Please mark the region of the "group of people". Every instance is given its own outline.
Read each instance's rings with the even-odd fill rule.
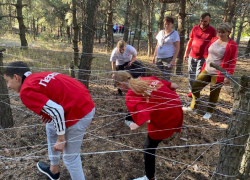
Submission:
[[[113,33],[119,33],[123,34],[124,32],[124,25],[118,25],[117,23],[113,25]]]
[[[126,93],[126,103],[129,114],[127,116],[125,122],[131,130],[136,130],[147,126],[148,134],[144,142],[144,162],[146,175],[135,180],[156,180],[155,175],[155,157],[156,149],[161,141],[171,136],[176,132],[181,132],[183,120],[183,110],[194,113],[199,101],[200,91],[209,83],[211,83],[211,90],[207,114],[203,118],[210,118],[218,99],[221,87],[223,83],[228,81],[223,75],[214,68],[210,67],[210,63],[215,63],[227,70],[231,74],[233,74],[237,58],[237,44],[228,37],[231,31],[231,26],[226,23],[218,24],[217,31],[218,36],[216,38],[216,30],[209,24],[211,17],[209,13],[204,13],[201,17],[200,24],[193,28],[187,46],[184,59],[188,59],[189,69],[189,81],[192,100],[190,107],[183,108],[179,96],[175,91],[178,87],[178,85],[169,81],[173,72],[180,47],[180,38],[178,33],[172,27],[174,23],[174,19],[168,15],[164,20],[164,30],[160,31],[156,37],[157,43],[152,62],[156,64],[163,73],[163,81],[155,77],[143,77],[135,78],[129,73],[124,70],[126,66],[131,66],[135,61],[137,54],[135,48],[127,44],[122,40],[118,42],[117,46],[112,52],[110,60],[113,72],[112,76],[114,83],[122,92]],[[60,153],[63,153],[63,160],[70,174],[72,180],[85,180],[80,155],[83,137],[95,114],[95,106],[88,91],[84,85],[78,81],[65,75],[53,72],[31,73],[29,67],[24,62],[18,61],[10,63],[5,69],[4,78],[7,83],[8,87],[20,93],[20,97],[24,105],[42,117],[42,122],[46,123],[46,128],[50,165],[43,162],[37,162],[37,169],[51,179],[60,179],[59,166]],[[188,58],[188,53],[191,48],[191,51]]]
[[[189,86],[189,92],[187,96],[193,98],[189,107],[184,107],[180,110],[181,104],[178,96],[175,92],[178,85],[169,81],[173,74],[177,58],[180,48],[180,38],[178,32],[173,29],[174,19],[170,16],[164,17],[164,30],[159,31],[156,37],[157,43],[152,61],[163,73],[163,80],[153,77],[141,77],[137,79],[133,79],[129,73],[119,70],[124,70],[124,67],[132,65],[136,58],[137,52],[132,46],[128,45],[122,40],[118,42],[117,46],[112,52],[110,60],[111,62],[113,73],[112,77],[115,81],[118,90],[126,92],[126,101],[127,107],[130,113],[126,119],[125,123],[133,130],[141,127],[147,124],[148,130],[148,136],[144,143],[144,159],[146,175],[135,180],[155,180],[154,172],[155,164],[155,149],[162,140],[170,136],[175,132],[180,132],[183,119],[183,111],[193,114],[197,113],[198,104],[200,104],[200,92],[206,85],[210,84],[210,94],[206,112],[203,118],[210,119],[219,97],[220,91],[224,83],[229,83],[228,79],[224,77],[221,72],[210,66],[211,62],[225,69],[229,74],[233,75],[236,66],[238,46],[236,42],[230,39],[229,36],[233,27],[228,23],[221,23],[217,25],[217,30],[209,24],[212,16],[208,13],[203,13],[200,18],[200,23],[192,28],[192,29],[183,59],[188,62]],[[172,113],[167,112],[169,109]],[[162,132],[164,135],[160,135]]]

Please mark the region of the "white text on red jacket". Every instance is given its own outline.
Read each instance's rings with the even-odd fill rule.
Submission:
[[[151,95],[152,92],[155,87],[160,81],[156,80],[157,81],[153,81],[149,86],[149,89],[148,89],[144,92],[149,95]]]
[[[51,79],[56,79],[54,77],[59,74],[61,73],[50,73],[52,74],[48,74],[45,78],[40,80],[39,84],[45,86],[46,87],[48,83],[49,83]]]

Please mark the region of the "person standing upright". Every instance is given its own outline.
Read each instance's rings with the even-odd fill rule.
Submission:
[[[177,58],[179,52],[180,46],[180,38],[178,32],[173,29],[172,27],[174,23],[174,18],[170,16],[166,16],[163,21],[164,23],[164,30],[159,31],[156,37],[157,41],[157,44],[155,48],[154,55],[152,61],[152,63],[157,65],[158,68],[162,71],[164,80],[165,80],[169,81],[173,73],[176,62],[175,62]]]
[[[216,29],[213,27],[209,25],[209,24],[211,20],[211,15],[208,13],[203,13],[200,18],[200,23],[192,28],[190,35],[190,39],[187,44],[186,49],[184,56],[184,60],[187,61],[188,59],[188,63],[189,83],[189,92],[188,97],[192,97],[191,88],[192,90],[192,85],[193,83],[200,73],[202,67],[205,61],[204,55],[205,49],[205,48],[210,41],[213,37],[216,37]],[[188,55],[190,48],[191,50],[189,56]]]

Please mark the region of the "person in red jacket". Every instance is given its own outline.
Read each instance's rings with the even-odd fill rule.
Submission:
[[[185,111],[196,113],[193,108],[197,108],[197,104],[199,101],[200,96],[200,92],[207,84],[211,83],[209,101],[206,114],[202,117],[205,119],[211,118],[213,112],[219,97],[220,92],[223,82],[228,83],[228,81],[221,72],[210,66],[210,63],[215,63],[223,68],[229,73],[233,75],[235,68],[237,59],[237,55],[238,47],[236,42],[230,39],[229,35],[231,32],[232,26],[226,22],[219,24],[217,29],[218,37],[213,38],[207,46],[205,50],[204,57],[207,59],[203,66],[200,74],[195,81],[192,86],[192,101],[190,107],[183,107],[184,112]]]
[[[128,73],[124,71],[116,71],[114,78],[116,84],[122,91],[127,93],[126,96],[126,103],[128,110],[132,117],[133,121],[126,121],[126,123],[130,128],[131,130],[135,130],[146,125],[148,130],[148,135],[144,143],[144,151],[145,169],[146,175],[140,178],[135,179],[138,180],[155,180],[155,152],[158,145],[162,140],[171,136],[176,132],[181,132],[181,129],[183,121],[183,114],[181,102],[178,95],[174,90],[179,87],[178,85],[164,80],[161,80],[156,77],[142,77],[135,79]]]
[[[60,178],[59,167],[60,154],[63,153],[63,160],[66,167],[70,173],[72,180],[83,180],[85,179],[82,166],[80,154],[83,137],[87,128],[91,122],[95,112],[95,107],[87,88],[80,82],[68,76],[59,73],[51,72],[31,73],[29,67],[23,61],[18,61],[11,63],[5,68],[4,77],[8,87],[19,93],[20,91],[20,97],[24,105],[40,116],[42,116],[42,122],[46,124],[46,130],[48,145],[48,152],[50,161],[50,165],[42,162],[38,162],[37,165],[38,170],[43,173],[49,178],[55,180]]]
[[[204,52],[205,48],[210,41],[213,37],[216,37],[216,29],[210,25],[209,24],[211,20],[211,16],[210,13],[203,13],[200,18],[200,23],[192,28],[190,35],[190,39],[187,44],[186,49],[184,56],[184,60],[189,62],[188,63],[189,84],[189,90],[188,97],[192,98],[191,88],[192,90],[192,85],[196,78],[197,78],[201,71],[201,69],[205,61]],[[189,56],[188,55],[190,48],[191,50]]]

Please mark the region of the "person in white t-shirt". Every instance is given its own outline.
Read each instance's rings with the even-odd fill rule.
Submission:
[[[112,70],[113,72],[112,77],[114,80],[115,73],[114,73],[115,71],[124,70],[125,68],[125,66],[129,66],[135,61],[137,54],[137,53],[136,49],[132,46],[127,44],[124,40],[119,40],[117,44],[117,47],[112,51],[110,59],[111,63]],[[118,93],[121,95],[122,93],[120,89],[118,89]]]
[[[163,21],[164,21],[164,30],[162,30],[158,33],[156,37],[157,41],[157,44],[155,48],[154,56],[152,61],[155,65],[156,62],[157,67],[162,71],[164,80],[168,80],[169,81],[174,69],[176,63],[176,59],[178,55],[180,47],[180,38],[178,32],[172,29],[172,27],[174,23],[174,19],[170,16],[166,16]]]

